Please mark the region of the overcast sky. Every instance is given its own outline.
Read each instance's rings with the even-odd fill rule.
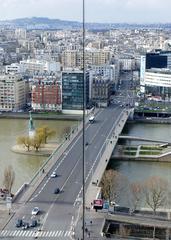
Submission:
[[[86,12],[86,22],[122,22],[135,23],[158,22],[171,22],[171,0],[85,0]],[[64,20],[76,20],[81,21],[82,11],[82,0],[0,0],[0,19],[2,20],[36,16],[37,17],[43,17],[56,18]]]

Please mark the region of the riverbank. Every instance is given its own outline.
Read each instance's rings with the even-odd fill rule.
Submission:
[[[36,152],[33,148],[30,148],[29,152],[26,147],[22,145],[16,145],[11,148],[12,151],[19,154],[29,155],[36,156],[47,156],[47,157],[51,155],[53,151],[59,147],[59,144],[53,143],[49,143],[42,145],[43,146],[39,149],[40,150]]]
[[[163,146],[157,145],[143,145],[133,146],[135,145],[130,146],[118,145],[115,150],[113,155],[112,155],[111,159],[115,159],[125,161],[139,161],[158,162],[171,162],[171,147],[164,145]]]
[[[56,113],[48,112],[36,113],[32,112],[32,118],[36,120],[64,120],[73,121],[73,120],[77,121],[81,121],[82,119],[82,115],[74,114],[68,114]],[[8,112],[4,112],[0,114],[0,119],[29,119],[29,112],[18,113]]]

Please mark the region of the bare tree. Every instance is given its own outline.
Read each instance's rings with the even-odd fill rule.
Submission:
[[[20,146],[21,144],[25,146],[27,149],[28,152],[30,149],[30,148],[32,141],[28,136],[20,136],[19,138],[18,136],[17,142]]]
[[[143,195],[143,186],[142,184],[137,182],[134,182],[130,184],[131,197],[131,201],[133,206],[133,211],[135,211],[140,203],[142,199]]]
[[[43,140],[43,136],[44,135],[40,134],[37,133],[32,140],[32,142],[31,143],[34,148],[36,152],[38,152],[42,144]]]
[[[9,166],[5,168],[4,173],[4,177],[3,184],[6,189],[7,189],[9,194],[11,195],[11,190],[14,183],[15,177],[15,173],[11,165],[9,165]]]
[[[164,179],[157,176],[154,176],[150,178],[144,183],[144,189],[146,204],[152,209],[154,214],[156,214],[156,210],[160,207],[164,205],[166,203],[168,191],[168,182]]]
[[[113,200],[114,201],[119,201],[120,196],[121,192],[122,192],[126,189],[128,180],[127,179],[127,178],[118,172],[114,170],[106,170],[104,174],[101,182],[102,192],[103,197],[104,199],[108,199],[109,201]]]

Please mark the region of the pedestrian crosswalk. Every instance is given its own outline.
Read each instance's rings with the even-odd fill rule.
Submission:
[[[43,231],[45,230],[39,231],[28,230],[30,229],[26,230],[2,230],[0,233],[0,238],[3,237],[18,237],[16,238],[23,237],[37,237],[46,238],[44,237],[55,238],[60,237],[65,238],[70,237],[72,234],[72,232],[70,231],[56,230],[58,231]]]

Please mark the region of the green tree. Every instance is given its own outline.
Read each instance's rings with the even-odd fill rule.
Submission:
[[[24,145],[27,149],[27,151],[30,151],[30,148],[32,144],[32,140],[27,136],[19,136],[17,140],[17,143],[20,145]]]
[[[4,187],[7,189],[9,194],[11,195],[12,186],[13,186],[15,178],[15,173],[11,165],[9,165],[9,166],[5,168],[4,172],[4,176],[3,183]]]
[[[47,126],[46,125],[44,126],[39,127],[41,128],[36,129],[36,133],[39,134],[41,134],[43,137],[43,141],[46,145],[47,142],[47,139],[52,137],[57,133],[55,131],[51,129]]]

